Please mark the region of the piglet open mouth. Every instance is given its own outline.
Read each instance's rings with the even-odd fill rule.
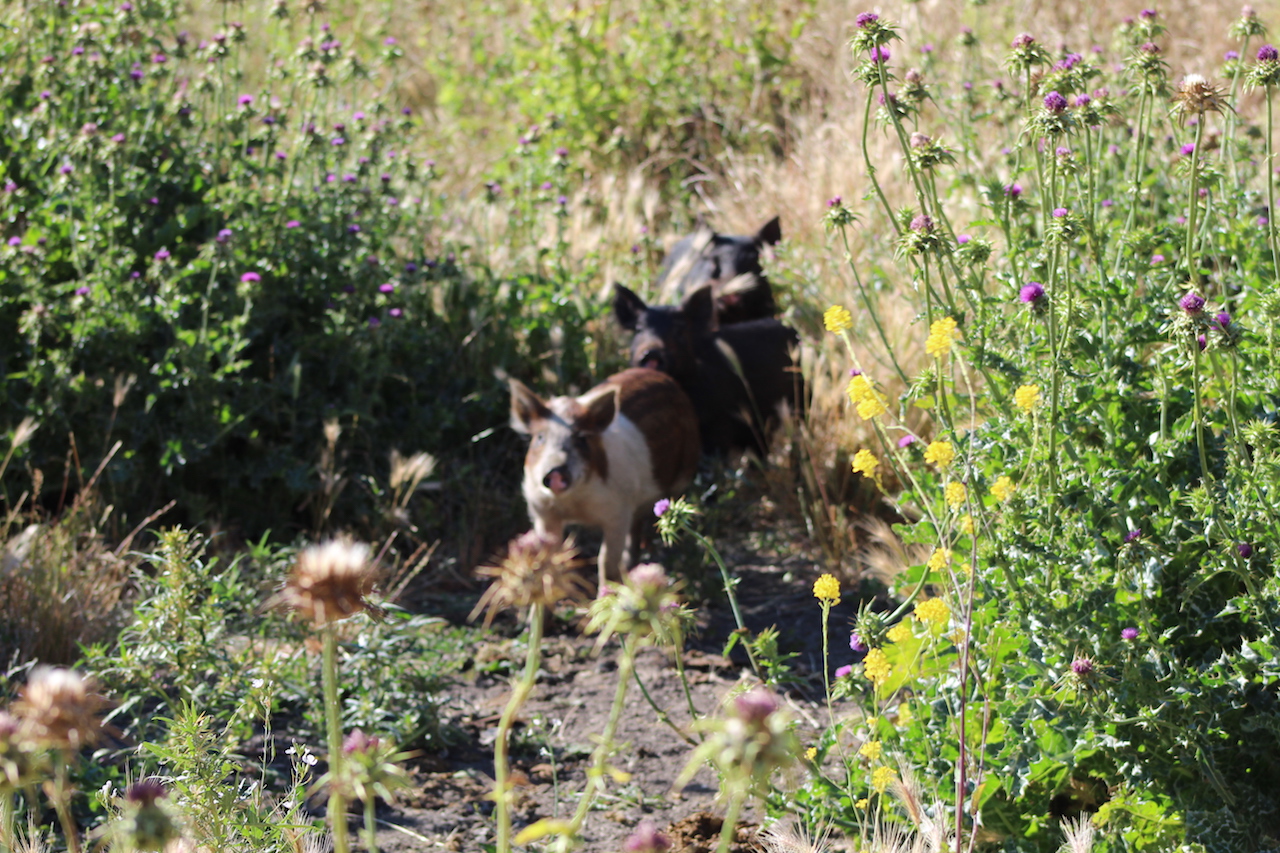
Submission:
[[[645,354],[640,361],[640,367],[658,370],[662,369],[662,357],[657,351]]]
[[[554,493],[560,493],[564,491],[568,488],[568,482],[566,477],[558,470],[554,470],[547,475],[544,483]]]

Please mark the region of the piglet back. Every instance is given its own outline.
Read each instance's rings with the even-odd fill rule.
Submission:
[[[691,481],[696,471],[700,449],[700,440],[697,415],[688,397],[676,381],[666,374],[647,368],[630,368],[609,378],[606,383],[619,386],[619,411],[637,427],[644,436],[650,453],[654,479],[665,495],[678,493]]]

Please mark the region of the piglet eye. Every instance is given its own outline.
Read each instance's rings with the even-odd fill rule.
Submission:
[[[537,433],[533,435],[531,444],[536,445],[541,445],[544,441],[545,437],[543,433]]]

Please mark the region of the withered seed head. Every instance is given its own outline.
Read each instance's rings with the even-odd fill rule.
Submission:
[[[306,548],[299,554],[297,562],[284,588],[268,604],[279,604],[302,613],[318,627],[340,620],[363,610],[377,613],[366,597],[372,589],[375,574],[369,559],[369,546],[340,538],[327,543]]]
[[[495,579],[478,602],[470,617],[474,619],[480,611],[487,609],[484,625],[489,626],[497,612],[508,607],[524,608],[534,604],[550,607],[565,599],[583,600],[590,586],[578,571],[583,562],[571,542],[561,543],[531,530],[509,542],[507,556],[495,566],[482,566],[475,571],[478,575]]]
[[[101,724],[97,716],[106,703],[102,698],[92,692],[88,683],[75,670],[42,666],[34,670],[15,707],[20,723],[20,737],[44,748],[74,750],[96,741],[101,729]]]
[[[1212,112],[1222,113],[1227,104],[1225,92],[1198,74],[1189,74],[1179,83],[1173,99],[1184,114]]]

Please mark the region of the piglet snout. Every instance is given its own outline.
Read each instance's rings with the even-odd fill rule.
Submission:
[[[658,370],[663,370],[664,366],[664,359],[661,350],[652,350],[644,354],[640,361],[638,366]]]
[[[561,466],[551,470],[543,479],[543,485],[554,493],[558,494],[564,491],[568,488],[570,481],[569,472],[566,466]]]

